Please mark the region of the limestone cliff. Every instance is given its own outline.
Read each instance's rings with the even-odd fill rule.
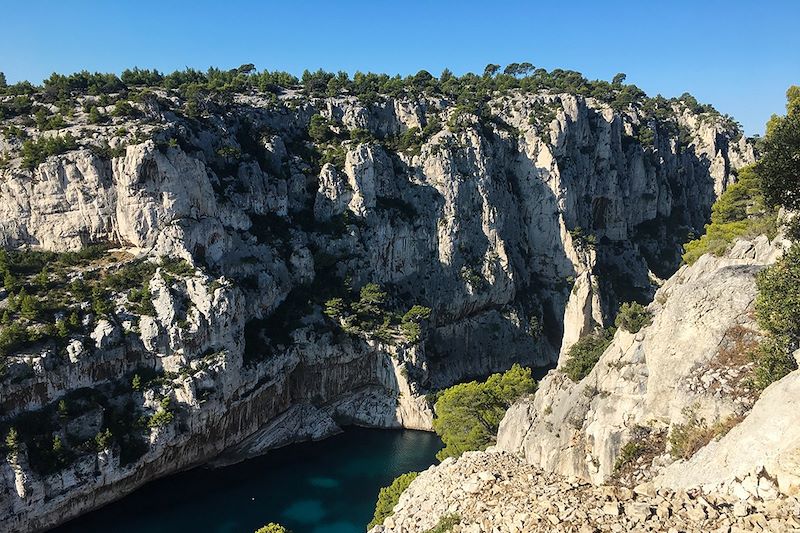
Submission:
[[[29,167],[18,157],[0,171],[0,243],[7,249],[74,251],[95,243],[113,246],[104,263],[69,269],[70,282],[115,274],[131,264],[152,266],[144,297],[114,291],[103,314],[81,301],[83,322],[69,333],[65,349],[45,338],[7,356],[7,371],[0,385],[0,420],[7,427],[69,399],[79,413],[62,415],[53,434],[70,446],[71,462],[45,472],[31,466],[24,444],[0,466],[0,530],[40,530],[113,500],[151,479],[217,458],[221,464],[299,439],[324,437],[345,423],[429,428],[432,414],[423,393],[464,379],[504,369],[514,362],[543,367],[556,363],[560,351],[598,323],[608,323],[621,301],[653,296],[655,278],[669,276],[678,266],[680,244],[688,231],[700,231],[716,196],[733,180],[736,167],[753,160],[752,148],[733,127],[716,116],[700,115],[676,103],[671,110],[680,133],[632,106],[623,113],[590,98],[547,92],[498,96],[490,102],[491,120],[466,113],[444,98],[392,99],[366,106],[350,96],[310,99],[288,89],[276,100],[257,93],[237,94],[224,107],[209,106],[198,119],[181,115],[169,103],[177,97],[159,90],[136,105],[141,118],[115,118],[106,125],[89,124],[80,109],[66,130],[77,138],[77,147]],[[372,282],[387,291],[385,324],[355,331],[346,318],[330,319],[327,297],[349,297]],[[115,412],[131,410],[150,422],[129,424],[145,442],[137,455],[122,451],[118,443],[86,445]],[[394,318],[417,304],[432,309],[417,339],[400,333]],[[620,440],[597,452],[599,470],[568,460],[581,473],[605,473]],[[326,121],[326,134],[337,142],[309,138],[310,118],[319,115]],[[140,387],[131,387],[131,376],[146,369],[159,375]],[[500,442],[527,449],[524,430],[512,439],[506,429]],[[16,155],[22,140],[4,133],[1,147]],[[161,258],[181,258],[189,267],[169,270]],[[631,351],[641,341],[619,337],[620,351]],[[731,309],[748,303],[732,297]]]

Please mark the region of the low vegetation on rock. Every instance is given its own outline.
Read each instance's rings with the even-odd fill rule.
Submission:
[[[652,321],[652,313],[648,311],[645,307],[637,302],[631,302],[622,304],[615,319],[615,326],[631,333],[636,333],[644,327],[648,326]]]
[[[776,210],[767,206],[760,188],[760,178],[753,166],[739,169],[737,182],[729,186],[712,207],[711,221],[705,228],[705,233],[699,238],[685,244],[683,259],[685,263],[692,264],[704,254],[711,253],[718,256],[726,252],[736,238],[746,238],[766,234],[772,238],[777,233]]]
[[[742,420],[742,416],[730,416],[714,424],[708,424],[705,419],[697,414],[697,406],[684,410],[683,415],[685,419],[682,423],[673,425],[668,439],[669,451],[674,459],[687,459],[714,439],[722,437]]]
[[[277,523],[270,522],[255,531],[255,533],[293,533],[289,529]]]
[[[383,523],[384,519],[392,514],[394,508],[397,504],[401,495],[414,479],[418,476],[419,472],[409,472],[396,477],[389,486],[380,489],[373,518],[367,526],[368,530],[377,525]]]
[[[434,527],[425,531],[425,533],[448,533],[452,531],[454,527],[461,522],[461,517],[456,513],[450,513],[442,516]]]
[[[606,328],[587,335],[583,337],[570,347],[568,351],[568,358],[561,369],[572,381],[579,382],[588,375],[597,363],[605,350],[610,344],[613,338],[615,332],[615,328]]]
[[[367,283],[358,292],[358,298],[351,291],[327,300],[324,305],[324,314],[338,323],[342,330],[352,335],[364,335],[391,343],[396,342],[400,333],[411,344],[419,343],[423,335],[423,324],[431,315],[431,308],[415,304],[402,316],[396,310],[397,306],[387,292],[377,283]]]

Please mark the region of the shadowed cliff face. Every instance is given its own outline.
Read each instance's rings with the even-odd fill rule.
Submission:
[[[148,282],[155,313],[139,317],[118,298],[112,319],[91,321],[92,335],[77,335],[67,358],[56,356],[46,342],[11,356],[12,365],[34,368],[0,384],[4,420],[48,406],[79,387],[101,390],[109,403],[133,400],[137,408],[153,413],[166,395],[181,413],[171,425],[142,429],[148,451],[122,467],[117,447],[83,455],[81,461],[45,477],[28,468],[24,452],[0,468],[5,490],[0,514],[12,516],[10,527],[42,527],[114,499],[149,479],[206,460],[235,445],[237,456],[288,442],[329,434],[339,422],[429,428],[431,415],[424,392],[507,368],[514,362],[543,367],[554,364],[560,351],[596,325],[610,322],[620,302],[653,296],[652,276],[666,277],[678,267],[680,244],[690,231],[700,232],[715,198],[733,178],[732,170],[753,159],[752,148],[722,121],[675,107],[671,124],[648,121],[634,109],[623,113],[571,94],[514,95],[493,100],[491,117],[477,119],[443,99],[391,100],[365,107],[352,98],[296,99],[290,93],[277,104],[257,96],[236,96],[233,104],[193,120],[152,103],[144,119],[71,129],[82,148],[52,157],[30,172],[14,164],[0,171],[0,242],[9,249],[32,245],[51,250],[75,250],[91,243],[111,242],[135,255],[181,257],[192,265],[191,272],[168,276],[156,272]],[[347,319],[326,317],[326,302],[337,297],[349,302],[366,283],[378,283],[386,293],[384,330],[348,329]],[[172,374],[152,392],[118,394],[112,385],[141,367]],[[416,343],[400,332],[396,319],[416,304],[432,309]],[[112,159],[88,148],[104,139],[119,151]],[[325,132],[309,137],[309,123],[315,114],[325,118]]]

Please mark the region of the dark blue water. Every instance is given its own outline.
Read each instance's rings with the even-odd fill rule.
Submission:
[[[217,470],[199,468],[150,483],[123,499],[73,521],[53,531],[60,533],[113,532],[118,533],[172,533],[184,531],[230,533],[251,533],[267,522],[278,522],[298,533],[363,533],[372,516],[378,491],[403,472],[423,470],[435,462],[435,454],[442,446],[437,436],[430,433],[406,430],[378,430],[353,428],[340,435],[315,443],[302,443],[271,451],[264,456]]]

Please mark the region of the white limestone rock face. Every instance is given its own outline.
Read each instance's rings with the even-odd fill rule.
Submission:
[[[708,444],[688,460],[674,463],[668,467],[654,480],[657,485],[674,488],[689,488],[702,487],[707,490],[723,491],[749,498],[753,497],[765,499],[776,496],[778,491],[785,494],[794,495],[800,494],[800,371],[796,370],[768,387],[762,394],[747,417],[723,437]]]
[[[121,338],[119,330],[116,326],[107,320],[101,318],[98,322],[94,330],[90,336],[94,341],[97,349],[103,350],[108,349],[118,342]]]
[[[30,243],[49,249],[77,249],[88,243],[112,239],[115,233],[114,212],[116,199],[114,194],[112,173],[109,163],[100,159],[87,150],[81,150],[65,156],[49,159],[30,174],[20,169],[0,170],[0,244],[6,247]]]
[[[725,257],[704,256],[691,266],[684,266],[656,292],[656,301],[649,307],[654,314],[652,323],[634,335],[620,329],[591,372],[580,383],[574,383],[559,370],[552,371],[543,379],[533,400],[520,402],[510,408],[500,426],[497,445],[500,449],[522,454],[526,461],[544,469],[601,483],[610,477],[623,446],[630,441],[640,425],[658,431],[668,431],[674,424],[683,423],[690,410],[710,425],[748,411],[748,401],[733,394],[722,394],[718,388],[698,386],[698,383],[712,383],[702,377],[712,375],[721,363],[719,357],[728,335],[739,328],[757,332],[752,313],[756,293],[754,275],[777,258],[787,244],[783,240],[770,244],[764,236],[752,241],[739,241]]]
[[[128,147],[125,157],[113,160],[113,169],[116,185],[116,211],[117,231],[120,239],[137,247],[146,248],[154,246],[159,233],[166,227],[183,218],[197,219],[216,216],[216,199],[202,162],[185,154],[181,149],[169,148],[163,154],[151,140],[142,144]]]
[[[338,171],[332,164],[326,163],[321,169],[319,181],[319,187],[314,207],[314,215],[317,220],[324,221],[341,214],[346,210],[353,199],[353,192],[347,180],[347,176]]]
[[[240,443],[230,448],[226,449],[224,453],[212,460],[210,464],[215,467],[224,467],[262,454],[269,450],[287,445],[302,440],[319,440],[336,434],[342,431],[335,421],[320,410],[309,404],[299,404],[292,407]]]

